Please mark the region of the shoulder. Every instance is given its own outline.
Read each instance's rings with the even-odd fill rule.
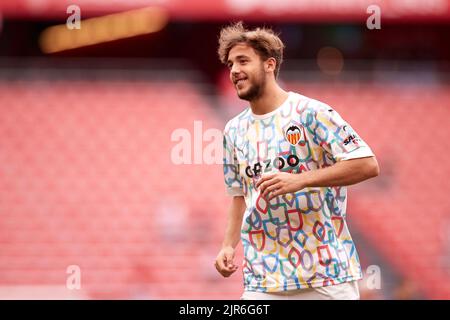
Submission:
[[[328,112],[333,112],[334,110],[331,106],[324,102],[316,99],[312,98],[296,93],[295,94],[295,98],[298,103],[299,108],[298,106],[299,113],[302,113],[311,114],[315,116],[319,113]]]
[[[328,104],[322,101],[299,94],[295,94],[298,96],[298,100],[296,110],[300,117],[300,122],[306,126],[310,126],[315,124],[320,123],[324,125],[332,125],[337,123],[341,123],[343,120],[339,114],[335,109]]]
[[[225,126],[224,133],[225,134],[231,134],[237,130],[241,125],[242,127],[242,121],[249,121],[250,109],[248,106],[247,108],[237,115],[228,121]]]

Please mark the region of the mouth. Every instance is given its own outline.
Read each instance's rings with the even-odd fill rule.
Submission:
[[[246,77],[240,77],[242,78],[235,79],[234,82],[235,86],[240,87],[244,85],[248,80],[248,78]]]

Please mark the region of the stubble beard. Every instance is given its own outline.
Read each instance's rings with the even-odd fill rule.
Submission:
[[[263,70],[260,70],[259,74],[257,76],[257,80],[254,82],[250,83],[250,88],[245,92],[241,93],[237,93],[239,98],[243,100],[250,101],[256,100],[262,96],[265,87],[266,81],[265,79]]]

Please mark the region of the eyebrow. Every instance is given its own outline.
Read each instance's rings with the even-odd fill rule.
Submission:
[[[249,59],[251,57],[244,55],[239,55],[235,57],[235,60],[237,60],[245,58]],[[228,65],[230,62],[233,62],[229,59],[227,62]]]

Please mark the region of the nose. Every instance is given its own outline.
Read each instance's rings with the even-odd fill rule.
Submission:
[[[231,74],[234,75],[239,74],[240,72],[239,65],[235,63],[232,66],[231,70]]]

